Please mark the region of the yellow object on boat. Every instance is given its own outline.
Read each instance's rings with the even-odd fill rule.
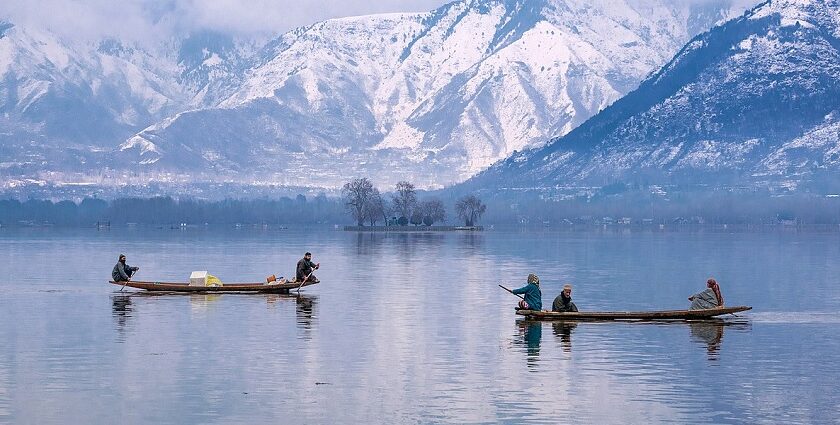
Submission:
[[[206,278],[205,285],[206,286],[208,287],[223,286],[222,282],[218,277],[211,275],[208,274]]]

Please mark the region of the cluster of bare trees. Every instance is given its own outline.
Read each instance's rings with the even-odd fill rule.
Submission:
[[[359,178],[346,183],[343,187],[342,192],[347,208],[360,227],[367,223],[374,227],[381,219],[386,225],[398,225],[405,226],[411,224],[418,226],[422,224],[429,226],[435,223],[446,221],[446,212],[444,204],[438,199],[432,198],[419,201],[413,183],[402,181],[396,184],[394,194],[388,199],[384,198],[376,187],[366,178]]]
[[[466,226],[474,226],[480,218],[486,211],[486,205],[482,203],[480,199],[473,195],[468,195],[463,197],[457,201],[455,207],[457,216],[464,220]]]

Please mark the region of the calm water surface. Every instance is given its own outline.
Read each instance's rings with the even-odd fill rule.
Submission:
[[[330,230],[113,229],[109,231],[48,229],[0,230],[0,423],[44,424],[167,423],[500,423],[840,423],[840,232],[569,232],[494,230],[481,233],[362,234]],[[549,306],[566,281],[574,284],[573,297],[582,310],[670,309],[687,307],[687,296],[702,289],[709,275],[719,279],[728,305],[751,304],[755,310],[720,322],[674,323],[542,323],[521,321],[514,313],[515,298],[497,287],[498,282],[520,287],[529,271],[541,275],[544,306]],[[262,281],[268,274],[290,275],[298,258],[308,249],[322,265],[319,285],[305,288],[300,297],[277,295],[154,295],[123,291],[105,283],[120,252],[141,269],[138,280],[185,281],[192,270],[206,270],[226,281]]]

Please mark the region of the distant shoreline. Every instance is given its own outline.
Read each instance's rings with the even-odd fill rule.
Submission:
[[[369,232],[422,232],[459,231],[482,231],[484,230],[483,226],[344,226],[343,230],[346,231]]]

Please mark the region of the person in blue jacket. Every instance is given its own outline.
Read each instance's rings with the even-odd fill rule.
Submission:
[[[517,294],[524,294],[524,300],[519,301],[519,308],[522,309],[540,311],[542,308],[541,295],[541,291],[539,287],[539,279],[537,275],[533,274],[528,274],[527,283],[524,287],[512,290],[512,293]]]

